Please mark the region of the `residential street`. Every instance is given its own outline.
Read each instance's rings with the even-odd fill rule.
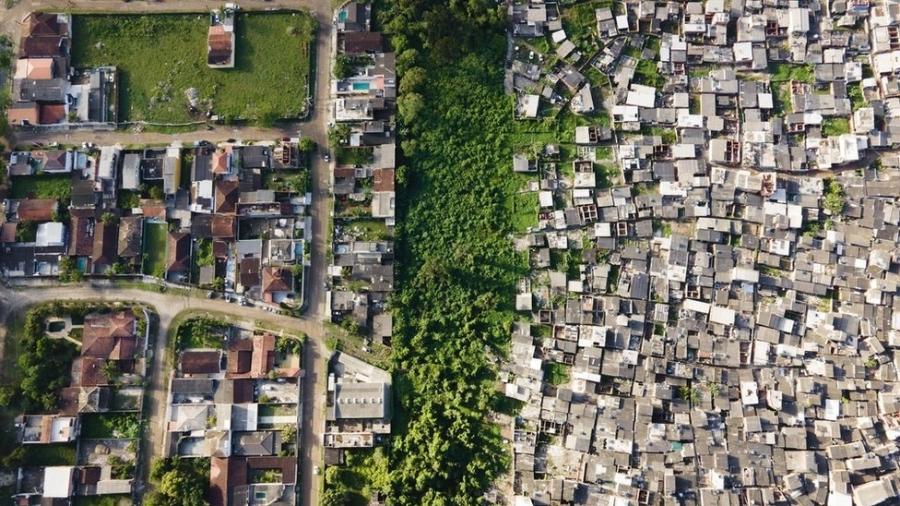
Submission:
[[[9,315],[22,312],[28,304],[55,299],[92,299],[138,301],[155,307],[160,317],[159,335],[154,348],[154,358],[164,356],[170,322],[181,312],[207,309],[224,312],[240,318],[270,322],[291,330],[303,332],[309,336],[303,357],[304,378],[303,391],[302,435],[299,468],[300,504],[314,506],[319,504],[319,485],[313,470],[315,465],[321,465],[325,410],[326,352],[324,344],[325,330],[319,321],[326,314],[323,286],[326,278],[328,241],[331,207],[329,165],[316,154],[311,165],[311,190],[314,196],[311,212],[314,236],[311,242],[311,265],[308,275],[306,316],[301,319],[282,316],[217,300],[196,299],[135,289],[118,289],[110,287],[71,286],[38,288],[15,291],[0,287],[0,321],[6,322]],[[299,133],[314,140],[320,146],[326,146],[330,112],[329,92],[332,37],[332,0],[241,0],[239,4],[242,10],[309,9],[318,26],[311,80],[314,101],[310,116],[306,121],[287,124],[275,129],[227,126],[175,135],[153,133],[111,132],[77,132],[40,135],[21,133],[13,142],[58,142],[75,144],[88,141],[96,143],[152,144],[167,143],[177,139],[187,142],[198,140],[222,141],[231,138],[246,140],[274,139]],[[21,0],[0,15],[0,28],[4,33],[18,34],[18,24],[27,13],[37,10],[71,10],[127,13],[205,11],[223,6],[221,1],[177,0],[159,2],[96,0]],[[164,360],[156,359],[153,363],[149,392],[150,399],[148,416],[151,420],[150,449],[143,455],[148,461],[161,455],[163,437],[167,373]],[[4,337],[5,329],[0,329],[0,338]]]
[[[294,318],[274,314],[216,299],[211,300],[138,289],[125,289],[84,285],[33,287],[17,290],[12,290],[0,285],[0,318],[23,312],[32,304],[53,300],[115,300],[139,302],[154,307],[159,317],[159,331],[154,345],[150,384],[147,394],[149,398],[148,409],[144,416],[150,420],[149,446],[143,455],[145,466],[161,455],[164,430],[168,372],[164,358],[170,326],[176,315],[187,312],[217,311],[252,322],[258,320],[277,325],[290,331],[306,333],[309,337],[303,356],[306,374],[303,385],[304,412],[301,429],[304,435],[300,475],[313,483],[312,465],[305,465],[313,457],[318,460],[321,450],[322,429],[324,425],[325,375],[324,345],[325,329],[315,318]],[[303,504],[318,505],[318,486],[301,486]]]

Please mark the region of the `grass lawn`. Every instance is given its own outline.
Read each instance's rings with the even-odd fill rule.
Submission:
[[[165,270],[167,239],[167,233],[168,231],[166,223],[146,223],[144,232],[143,247],[144,260],[143,269],[144,274],[153,275],[161,275]]]
[[[74,502],[75,506],[129,506],[133,503],[129,495],[121,495],[84,496],[76,496]]]
[[[176,332],[176,341],[178,349],[207,348],[219,349],[224,348],[225,334],[224,332],[228,324],[223,321],[211,318],[199,317],[189,319],[178,325]]]
[[[71,194],[72,179],[70,175],[67,174],[63,175],[48,175],[22,176],[12,177],[12,197],[17,199],[22,198],[45,198],[68,199]]]
[[[284,171],[266,171],[263,175],[263,187],[271,190],[287,192],[293,192],[299,194],[305,194],[308,189],[308,172],[305,170],[288,170]]]
[[[325,474],[325,485],[327,489],[344,491],[344,504],[351,506],[365,506],[376,492],[386,492],[388,485],[388,460],[382,448],[368,449],[354,449],[346,451],[345,455],[346,459],[345,465],[327,468]]]
[[[772,81],[770,88],[773,96],[774,113],[779,115],[792,112],[791,96],[790,94],[789,85],[779,82]]]
[[[642,60],[639,61],[635,70],[635,79],[641,84],[657,88],[661,88],[665,85],[666,79],[659,74],[656,60]]]
[[[847,85],[848,91],[848,95],[851,101],[851,105],[853,112],[868,105],[867,100],[865,99],[863,91],[861,87],[858,83],[852,83]]]
[[[345,230],[349,231],[355,235],[361,240],[366,241],[384,240],[391,237],[384,220],[372,219],[358,219],[349,222],[344,225]]]
[[[258,410],[259,408],[259,417],[284,416],[297,416],[297,410],[295,405],[260,404]]]
[[[137,191],[123,190],[120,189],[117,194],[117,207],[124,209],[132,209],[140,206],[141,193]]]
[[[834,118],[828,118],[823,120],[822,127],[822,132],[826,137],[837,136],[848,133],[850,133],[850,124],[847,118],[836,117]]]
[[[138,436],[139,432],[139,422],[136,414],[132,413],[104,413],[102,414],[87,414],[82,416],[82,420],[81,437],[88,439],[123,438],[134,438]]]
[[[359,166],[370,163],[374,160],[373,155],[373,148],[369,147],[350,148],[346,147],[340,147],[336,149],[336,161],[338,165]]]
[[[554,385],[560,385],[567,382],[569,379],[568,367],[563,364],[554,362],[550,362],[545,367],[545,380]]]
[[[577,46],[586,49],[588,49],[594,46],[596,23],[595,9],[600,6],[595,3],[590,2],[581,4],[570,6],[564,8],[561,16],[564,28],[569,39]]]
[[[119,410],[136,410],[140,408],[139,400],[137,397],[120,394],[114,390],[112,398],[112,409]]]
[[[617,165],[613,163],[597,163],[595,166],[596,181],[599,188],[608,188],[614,185],[619,180],[619,170]]]
[[[76,15],[73,20],[75,37],[72,50],[72,67],[82,68],[100,65],[116,65],[120,71],[119,121],[141,120],[168,123],[179,123],[203,118],[202,112],[192,115],[188,109],[185,91],[195,87],[202,103],[212,104],[212,112],[226,119],[253,119],[267,124],[276,119],[299,116],[304,109],[310,65],[309,45],[314,33],[314,21],[308,14],[300,12],[242,13],[237,16],[236,63],[234,69],[211,69],[206,65],[208,14],[100,15]]]
[[[510,212],[515,230],[520,231],[524,231],[538,223],[537,216],[539,205],[537,192],[528,192],[526,193],[517,193],[509,202]]]
[[[770,81],[775,82],[780,82],[792,80],[799,81],[811,84],[815,81],[813,67],[809,64],[800,64],[774,63],[769,66]]]
[[[23,445],[25,452],[23,459],[23,467],[59,466],[75,465],[76,461],[76,448],[74,444],[69,445],[55,444],[48,444],[46,445]]]

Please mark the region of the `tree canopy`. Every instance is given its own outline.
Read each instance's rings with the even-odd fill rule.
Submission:
[[[503,14],[494,2],[478,0],[396,0],[380,11],[385,31],[391,33],[401,79],[398,119],[403,168],[397,178],[406,184],[398,193],[398,289],[395,295],[394,380],[399,410],[390,458],[389,496],[394,504],[477,504],[490,484],[509,464],[508,452],[496,426],[485,418],[495,398],[495,368],[487,354],[502,354],[507,347],[513,314],[511,300],[516,280],[527,272],[525,258],[515,253],[507,236],[513,229],[506,203],[518,188],[509,164],[513,151],[510,141],[512,102],[503,92]]]

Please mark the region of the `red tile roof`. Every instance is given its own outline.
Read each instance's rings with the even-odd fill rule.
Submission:
[[[216,258],[227,258],[229,251],[229,244],[225,241],[220,241],[216,240],[218,241],[213,241],[213,253]]]
[[[348,32],[343,34],[344,40],[344,51],[349,54],[356,54],[368,52],[377,52],[381,51],[383,47],[382,38],[382,34],[378,32],[369,32],[361,31],[359,32]]]
[[[266,301],[271,303],[271,294],[275,292],[284,292],[292,290],[291,278],[292,274],[289,269],[281,267],[265,267],[262,273],[262,292]]]
[[[239,280],[244,289],[248,289],[259,285],[260,281],[260,263],[258,258],[243,258],[240,263],[240,275]]]
[[[135,329],[136,317],[131,309],[106,314],[94,313],[90,314],[85,317],[85,325],[83,333],[83,337],[126,337],[135,335]]]
[[[233,379],[233,386],[232,390],[233,396],[232,402],[236,404],[243,403],[250,403],[254,402],[254,390],[255,384],[254,380],[247,378]]]
[[[211,170],[216,174],[220,174],[224,173],[228,171],[228,153],[224,150],[218,149],[212,154],[210,164]]]
[[[26,35],[53,36],[61,36],[67,34],[67,27],[65,23],[59,23],[57,14],[32,12],[28,15],[25,21],[27,25]]]
[[[168,272],[186,272],[189,268],[189,264],[191,248],[191,240],[189,234],[181,232],[173,232],[168,234],[167,260],[166,264]]]
[[[373,187],[374,191],[385,192],[390,192],[395,191],[395,173],[394,169],[375,169],[373,172]]]
[[[211,227],[211,233],[214,238],[235,238],[236,222],[236,218],[233,216],[217,214],[213,216]]]
[[[65,39],[57,36],[36,36],[34,37],[23,37],[20,43],[19,50],[22,57],[28,58],[65,56]]]
[[[232,41],[233,33],[224,31],[223,25],[214,25],[209,28],[208,35],[208,63],[213,65],[226,63],[231,59],[232,53]]]
[[[116,262],[118,258],[117,252],[118,240],[118,224],[114,223],[107,224],[97,221],[91,258],[94,264],[106,265],[110,265]]]
[[[18,202],[17,213],[19,221],[29,221],[44,222],[53,220],[53,215],[57,208],[58,204],[57,200],[53,199],[25,199]]]
[[[227,458],[212,457],[210,460],[210,465],[208,499],[210,506],[224,506],[228,503],[229,479],[229,469],[231,466],[231,459]]]
[[[185,351],[181,353],[180,366],[181,372],[185,374],[213,374],[221,372],[221,352],[217,350],[215,351]]]
[[[92,254],[93,248],[93,240],[95,224],[95,210],[91,209],[73,209],[70,213],[71,226],[68,253],[73,256],[88,256]]]
[[[149,218],[166,219],[166,208],[164,202],[159,200],[143,199],[141,202],[141,206],[142,212],[145,218]]]
[[[218,180],[215,184],[215,207],[214,211],[217,213],[231,213],[235,212],[239,191],[240,181]]]
[[[238,339],[229,346],[227,361],[227,368],[226,372],[229,376],[234,375],[247,374],[250,370],[252,361],[253,341],[246,339]]]
[[[9,222],[7,223],[3,223],[0,229],[0,243],[11,243],[16,242],[16,224]]]
[[[39,121],[40,117],[38,104],[33,102],[29,102],[25,103],[16,103],[11,105],[7,111],[7,120],[10,125],[19,125],[28,124],[35,125],[40,124]]]
[[[274,368],[275,350],[275,336],[271,334],[259,335],[253,337],[253,349],[250,375],[254,378],[262,378],[266,376],[268,372]]]
[[[79,370],[79,373],[77,377],[81,386],[89,386],[108,385],[109,381],[104,372],[103,369],[107,361],[105,358],[91,357],[79,357],[73,363],[73,371]]]
[[[65,105],[61,104],[40,104],[39,111],[39,123],[43,125],[61,124],[66,117]]]
[[[88,357],[95,357],[114,360],[126,360],[134,357],[136,346],[135,330],[136,318],[131,310],[105,314],[89,314],[85,318],[82,347],[82,355]]]

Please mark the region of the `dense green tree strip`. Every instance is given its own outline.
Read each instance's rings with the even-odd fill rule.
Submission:
[[[494,354],[506,352],[513,317],[512,302],[516,280],[526,272],[526,260],[514,252],[508,235],[513,229],[508,203],[522,182],[511,171],[512,102],[502,90],[504,40],[500,13],[492,2],[397,1],[380,7],[385,30],[392,34],[401,74],[398,118],[404,167],[399,171],[400,225],[398,229],[398,289],[394,299],[396,319],[394,345],[395,388],[399,406],[391,458],[390,497],[393,504],[475,504],[497,476],[509,466],[509,452],[487,415],[496,398]]]

